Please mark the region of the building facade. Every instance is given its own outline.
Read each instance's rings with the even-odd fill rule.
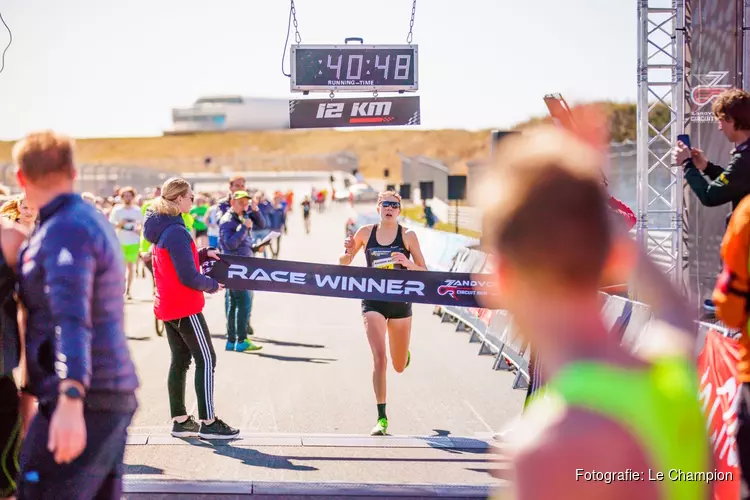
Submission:
[[[288,100],[275,98],[262,98],[235,96],[208,96],[198,99],[190,108],[176,108],[172,110],[172,129],[166,133],[181,133],[231,131],[275,130],[289,129],[289,107]]]

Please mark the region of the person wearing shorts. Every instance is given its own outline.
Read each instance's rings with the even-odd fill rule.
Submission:
[[[427,269],[416,234],[398,224],[401,202],[399,194],[393,191],[385,191],[379,194],[377,207],[380,217],[380,223],[361,227],[353,237],[347,237],[345,244],[346,251],[339,259],[339,265],[349,265],[363,246],[368,267],[383,269],[397,269],[413,271],[423,271]],[[411,361],[409,348],[412,310],[410,303],[363,300],[362,305],[362,313],[368,339],[373,355],[374,366],[373,373],[373,386],[376,398],[378,417],[376,425],[371,431],[371,435],[386,435],[388,426],[386,411],[386,370],[387,366],[386,345],[386,335],[388,335],[392,364],[395,372],[402,373]]]
[[[124,256],[127,270],[126,287],[126,297],[131,300],[131,287],[135,272],[135,266],[139,259],[140,239],[140,233],[143,220],[143,216],[141,208],[134,203],[136,192],[134,188],[130,187],[125,187],[120,190],[120,196],[122,204],[114,207],[110,215],[110,222],[116,227],[118,238],[120,242]]]

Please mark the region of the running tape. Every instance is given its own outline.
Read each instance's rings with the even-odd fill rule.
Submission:
[[[451,273],[422,271],[391,270],[266,259],[221,254],[219,261],[210,260],[203,264],[203,272],[233,290],[252,290],[381,301],[418,303],[462,307],[484,307],[477,302],[477,296],[488,296],[484,288],[495,289],[490,274]]]

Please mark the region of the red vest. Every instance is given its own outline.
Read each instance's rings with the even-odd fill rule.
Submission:
[[[153,259],[153,270],[156,283],[156,291],[154,301],[154,313],[158,319],[166,321],[184,318],[202,312],[205,304],[204,292],[187,287],[180,282],[169,252],[155,244],[152,251]],[[190,241],[196,269],[200,271],[199,258],[195,243]]]

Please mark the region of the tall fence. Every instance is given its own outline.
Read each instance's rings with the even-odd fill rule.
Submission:
[[[164,152],[168,156],[162,157],[154,156],[137,160],[138,164],[157,170],[173,172],[210,172],[219,173],[227,171],[248,172],[320,171],[343,171],[352,172],[359,167],[359,160],[357,155],[346,151],[337,153],[323,154],[301,154],[297,155],[283,154],[261,154],[239,148],[234,154],[212,155],[209,148],[204,156],[169,156],[169,151]],[[211,159],[207,164],[206,159]]]
[[[138,166],[126,165],[98,165],[82,164],[77,166],[78,170],[75,185],[76,191],[81,192],[87,191],[96,195],[107,196],[112,195],[115,187],[131,186],[140,192],[148,188],[152,188],[162,184],[172,174]],[[16,178],[14,165],[10,164],[0,165],[0,182],[15,192],[20,190]]]

